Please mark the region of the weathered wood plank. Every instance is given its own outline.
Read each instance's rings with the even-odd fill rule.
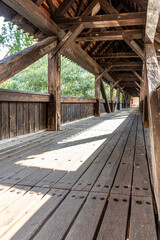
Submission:
[[[152,198],[150,197],[144,197],[134,196],[133,198],[132,196],[131,215],[130,225],[129,238],[131,240],[135,240],[139,239],[150,240],[150,239],[157,240],[156,230],[154,213],[153,210]]]
[[[45,188],[45,189],[38,188],[34,188],[28,192],[22,197],[19,199],[13,204],[0,213],[0,216],[2,220],[0,223],[1,229],[0,236],[3,237],[3,236],[9,229],[14,224],[24,215],[25,215],[26,211],[30,208],[37,202],[42,198],[44,193],[48,192],[49,189]],[[41,193],[42,194],[37,194],[37,193]]]
[[[32,133],[30,132],[35,132],[35,107],[34,103],[30,103],[28,104],[29,106],[29,132]]]
[[[128,216],[129,204],[129,197],[127,196],[123,196],[115,194],[111,194],[107,208],[101,225],[100,230],[98,234],[97,240],[113,240],[125,239],[126,235],[127,227]]]
[[[19,222],[13,227],[10,230],[4,237],[7,239],[11,238],[14,240],[22,239],[20,240],[26,240],[34,236],[43,225],[45,222],[56,209],[64,199],[69,191],[63,190],[52,189],[51,191],[50,191],[40,199],[41,200],[35,203],[27,212]]]
[[[57,240],[61,240],[65,237],[70,226],[77,215],[85,200],[87,196],[87,193],[75,191],[71,191],[67,197],[62,203],[60,206],[50,218],[47,222],[41,229],[38,233],[34,238],[35,240],[38,239],[38,240],[45,239],[54,238]]]
[[[88,197],[77,218],[73,224],[69,232],[66,237],[66,240],[71,240],[69,239],[76,240],[82,240],[80,239],[86,240],[90,240],[94,239],[94,238],[98,224],[99,221],[104,207],[107,199],[107,195],[106,194],[94,193],[90,193]]]
[[[17,104],[12,102],[10,102],[9,105],[9,113],[10,129],[10,137],[13,137],[17,135]]]
[[[19,185],[30,186],[34,186],[45,177],[50,173],[52,172],[52,169],[45,169],[41,168],[43,169],[39,169],[28,176],[26,177],[22,180],[17,183]]]
[[[20,135],[24,133],[24,124],[23,126],[24,120],[24,114],[23,107],[23,103],[17,103],[17,135]]]

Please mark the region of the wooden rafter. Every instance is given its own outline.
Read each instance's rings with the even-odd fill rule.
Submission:
[[[144,36],[144,34],[142,30],[136,30],[132,29],[134,30],[126,30],[108,31],[99,32],[89,33],[82,33],[74,40],[77,41],[107,41],[122,40],[126,39],[128,37],[132,37],[132,39],[142,39]]]
[[[82,23],[84,26],[84,28],[97,28],[114,27],[140,25],[145,25],[146,20],[145,19],[146,14],[144,13],[120,13],[118,14],[109,14],[105,15],[89,16],[74,17],[68,18],[54,18],[54,22],[56,22],[58,26],[59,26],[62,28],[67,28],[74,24],[77,24],[77,22]]]
[[[142,77],[134,70],[132,69],[133,74],[143,83],[144,83],[144,81]]]
[[[124,39],[127,44],[129,45],[132,50],[136,52],[141,59],[144,60],[144,52],[143,51],[137,43],[131,38],[127,38],[125,37]]]
[[[119,52],[115,53],[110,53],[98,54],[92,55],[93,58],[97,59],[101,58],[99,59],[106,58],[119,58],[117,59],[122,58],[139,58],[139,57],[136,53],[132,52]]]
[[[134,82],[139,88],[140,90],[141,88],[141,87],[135,80]]]
[[[72,5],[75,0],[64,0],[64,1],[61,6],[57,9],[54,15],[54,17],[64,16],[64,15]]]

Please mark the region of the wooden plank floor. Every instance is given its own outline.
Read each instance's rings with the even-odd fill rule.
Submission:
[[[26,240],[30,239],[43,240],[96,240],[152,240],[157,240],[157,234],[154,207],[149,169],[151,169],[149,151],[149,142],[148,133],[143,131],[141,117],[137,109],[127,109],[110,114],[104,114],[98,118],[93,117],[72,123],[63,125],[62,130],[58,132],[42,132],[8,140],[1,141],[0,148],[0,239],[6,240],[10,239],[19,240]]]

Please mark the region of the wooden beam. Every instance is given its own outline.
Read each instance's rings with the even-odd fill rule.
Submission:
[[[61,96],[61,101],[60,99],[61,103],[77,103],[75,104],[82,103],[92,103],[90,104],[96,103],[96,99],[81,98],[77,97],[69,97]]]
[[[135,80],[134,82],[139,88],[140,90],[141,88],[141,87]]]
[[[96,54],[92,55],[92,58],[95,59],[111,58],[139,58],[139,57],[136,53],[132,52],[118,52],[116,53],[112,53]]]
[[[60,93],[60,79],[61,67],[60,69],[61,62],[60,55],[58,55],[56,54],[55,56],[51,58],[49,54],[48,59],[48,91],[51,97],[50,102],[48,105],[48,130],[55,131],[59,130],[60,128],[61,122],[60,124],[61,119],[60,114],[60,98],[61,100]]]
[[[92,15],[92,11],[97,5],[98,3],[99,5],[99,0],[92,0],[85,10],[83,12],[81,15],[81,16],[85,16]]]
[[[30,22],[34,24],[33,25],[40,29],[42,31],[49,36],[56,35],[57,35],[58,31],[57,30],[57,26],[50,18],[46,16],[44,12],[43,12],[30,0],[4,0],[4,4],[5,3],[9,6],[16,11]]]
[[[55,53],[57,53],[62,54],[63,52],[67,47],[79,34],[83,29],[84,28],[82,24],[81,23],[71,27],[70,29],[64,36],[61,40],[54,52]],[[96,5],[100,5],[95,1],[93,1],[86,9],[83,13],[83,14],[81,15],[86,16],[86,14],[90,14],[91,10],[93,15],[97,13],[99,11],[96,7],[98,6]],[[93,13],[92,9],[96,8]]]
[[[0,89],[0,101],[7,102],[46,102],[46,103],[50,101],[50,96],[49,94],[33,93],[29,92],[19,91],[4,89]]]
[[[134,39],[142,39],[144,36],[144,34],[142,30],[139,30],[134,29],[130,30],[126,30],[108,31],[99,32],[87,33],[81,33],[75,40],[76,42],[81,41],[107,41],[122,40],[127,39],[125,38],[130,37]]]
[[[52,0],[47,0],[47,2],[49,6],[51,12],[52,18],[54,16],[57,8],[56,7],[53,3]]]
[[[144,0],[134,0],[134,3],[135,1],[138,6],[139,7],[144,11],[148,10],[147,9],[147,5]]]
[[[129,39],[124,39],[129,46],[130,46],[132,50],[136,52],[138,56],[142,59],[144,59],[144,54],[143,52],[138,45],[133,39],[131,40],[130,41],[130,37]],[[104,11],[111,13],[116,13],[116,14],[120,13],[112,6],[113,5],[109,3],[104,0],[100,0],[101,4],[102,7]],[[121,27],[120,29],[122,29]]]
[[[100,82],[100,87],[103,99],[105,100],[104,107],[106,112],[108,113],[112,112],[111,111],[108,99],[106,93],[106,92],[102,78]]]
[[[146,23],[145,36],[145,42],[148,43],[154,43],[154,40],[157,27],[159,19],[160,5],[160,1],[154,0],[148,0],[147,15]]]
[[[82,10],[82,9],[84,2],[85,1],[81,0],[80,1],[77,12],[76,16],[79,16]]]
[[[114,112],[114,108],[113,97],[113,82],[110,82],[110,102],[111,106],[110,104],[111,112]]]
[[[117,88],[117,110],[120,110],[120,90],[121,89]]]
[[[99,0],[100,3],[103,10],[107,13],[114,14],[118,14],[118,12],[112,5],[112,4],[105,0]]]
[[[146,67],[146,61],[144,64],[144,74],[143,72],[144,78],[144,83],[142,87],[141,92],[143,89],[143,99],[140,100],[143,102],[140,104],[143,104],[142,108],[143,120],[143,124],[144,128],[149,128],[148,110],[148,98],[147,100],[148,88],[147,74]],[[142,98],[142,96],[140,97]]]
[[[58,28],[58,26],[47,16],[30,0],[5,0],[6,3],[12,8],[28,20],[30,21],[30,23],[42,30],[45,34],[49,35],[57,35],[57,31],[59,35],[59,40],[60,40],[64,37],[65,33],[65,32]],[[98,74],[101,69],[101,68],[84,50],[79,47],[76,43],[72,42],[69,47],[65,50],[64,55],[70,59],[71,60],[75,62],[88,71],[94,74],[94,75]],[[84,11],[84,13],[90,14],[92,10],[92,7],[95,6],[96,2],[94,0],[94,5],[93,3],[89,5],[90,7],[87,8],[87,11]]]
[[[143,83],[144,83],[144,81],[142,77],[133,69],[132,70],[133,74]]]
[[[64,51],[73,40],[78,36],[80,32],[84,29],[82,24],[78,24],[80,25],[76,25],[72,27],[71,28],[65,35],[59,43],[53,52],[53,54],[59,53],[57,54],[62,54]]]
[[[94,115],[97,117],[101,116],[100,115],[100,83],[101,79],[96,77],[95,78],[95,96],[96,102],[94,106]]]
[[[73,4],[75,0],[64,0],[62,4],[56,11],[54,15],[54,17],[59,17],[64,16],[64,15],[72,5]]]
[[[122,80],[119,80],[115,82],[112,87],[113,88]]]
[[[127,72],[130,72],[133,68],[133,67],[128,66],[130,67],[124,66],[122,67],[117,67],[119,68],[114,67],[113,66],[109,72],[111,71],[116,72],[125,72],[123,71]],[[142,70],[141,66],[134,66],[134,71],[135,70],[141,71]]]
[[[153,44],[145,44],[146,56],[146,68],[147,72],[148,92],[148,107],[149,119],[150,135],[151,145],[152,165],[152,169],[154,184],[154,191],[157,205],[158,215],[158,220],[160,220],[160,180],[159,182],[160,176],[160,130],[159,101],[157,91],[157,89],[160,85],[160,76],[159,65],[156,57],[156,53]]]
[[[127,38],[125,37],[124,39],[125,41],[130,47],[133,51],[135,51],[138,56],[143,60],[144,60],[144,52],[143,51],[137,43],[131,38]]]
[[[118,62],[111,65],[110,63],[104,63],[100,65],[104,66],[108,66],[106,65],[113,67],[111,68],[115,68],[119,67],[117,68],[122,67],[142,67],[142,63],[140,62],[127,61],[125,62]]]
[[[39,43],[36,44],[23,50],[4,59],[0,61],[0,84],[8,79],[21,71],[35,62],[42,57],[50,52],[56,47],[57,43],[57,38],[55,37],[48,37],[48,38]]]
[[[73,25],[74,24],[80,23],[84,25],[84,28],[104,28],[126,26],[132,26],[141,25],[145,25],[146,19],[145,21],[146,15],[146,13],[144,12],[136,12],[132,13],[127,13],[109,14],[105,15],[89,16],[74,17],[66,18],[54,18],[54,22],[57,23],[58,26],[62,28],[67,28]]]
[[[104,75],[109,71],[112,66],[110,65],[108,65],[96,78],[96,80],[98,80],[102,78],[103,78]]]

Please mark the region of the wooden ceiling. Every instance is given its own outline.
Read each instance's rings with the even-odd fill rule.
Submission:
[[[119,86],[122,91],[126,91],[131,95],[137,95],[140,89],[140,85],[143,80],[142,77],[142,73],[144,54],[144,38],[146,17],[147,5],[147,1],[143,0],[73,0],[34,0],[32,1],[37,8],[46,15],[47,22],[37,22],[36,19],[41,17],[40,11],[34,12],[35,16],[32,18],[21,6],[24,0],[15,0],[19,5],[15,6],[13,0],[4,0],[0,2],[0,15],[5,17],[6,21],[11,21],[30,34],[41,41],[49,36],[58,34],[58,36],[64,33],[75,33],[74,44],[78,45],[83,51],[77,50],[78,54],[82,56],[77,59],[73,50],[73,43],[62,54],[66,56],[91,72],[97,75],[97,71],[102,72],[107,68],[106,75],[104,75],[104,80],[108,83],[113,80],[115,84],[117,80],[118,82],[115,87]],[[159,23],[155,39],[155,45],[158,57],[160,49],[160,25]],[[34,11],[32,3],[31,7],[30,11]],[[26,0],[26,5],[32,0]],[[92,58],[92,64],[90,63],[90,58]]]

